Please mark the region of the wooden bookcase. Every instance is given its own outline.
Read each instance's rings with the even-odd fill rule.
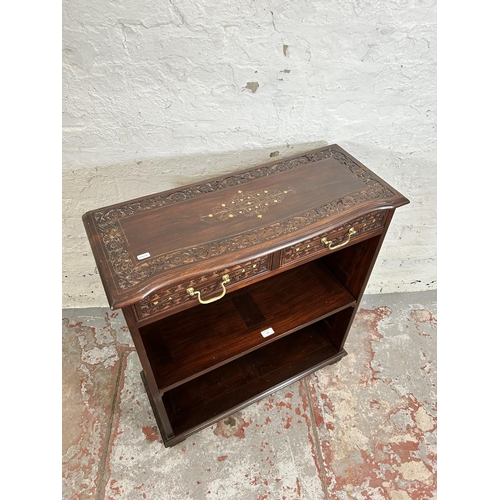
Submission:
[[[347,354],[343,346],[395,209],[409,201],[336,144],[297,156],[243,171],[88,212],[82,217],[110,306],[122,309],[143,368],[141,375],[165,445],[172,446],[201,429],[328,364],[336,362]]]

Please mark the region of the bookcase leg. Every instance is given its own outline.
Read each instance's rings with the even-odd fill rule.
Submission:
[[[157,386],[144,345],[139,330],[136,325],[134,314],[130,307],[125,307],[122,310],[139,357],[142,366],[141,377],[148,397],[165,446],[168,446],[167,442],[172,440],[175,436],[165,409],[160,392]]]
[[[160,397],[160,402],[155,401],[151,394],[144,372],[142,370],[140,374],[151,406],[153,410],[154,416],[158,426],[163,442],[166,447],[172,446],[171,442],[174,435],[170,423],[167,416],[166,426],[159,414],[163,413],[159,409],[158,405],[160,405],[164,412],[163,404]],[[176,444],[182,440],[176,440],[175,443]]]

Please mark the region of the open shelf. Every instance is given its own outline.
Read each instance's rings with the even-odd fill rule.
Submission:
[[[337,350],[323,333],[321,322],[308,326],[246,355],[237,359],[167,392],[163,396],[163,402],[176,437],[180,439],[202,427],[206,426],[243,407],[299,379],[323,366],[340,360],[347,353],[343,349]]]
[[[139,329],[160,393],[174,388],[265,345],[276,342],[282,337],[321,319],[354,305],[356,301],[325,266],[320,259],[279,274],[235,292],[212,304],[184,311]],[[271,327],[275,333],[264,338],[261,332]],[[180,392],[186,390],[184,384]]]

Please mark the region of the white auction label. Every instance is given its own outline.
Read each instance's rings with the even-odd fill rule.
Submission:
[[[271,327],[262,331],[261,334],[264,338],[269,336],[275,333],[272,327]]]

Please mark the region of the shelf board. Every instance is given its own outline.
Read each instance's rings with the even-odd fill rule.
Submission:
[[[355,300],[319,259],[254,284],[233,293],[214,303],[193,308],[140,328],[145,348],[160,392],[164,392],[278,339],[298,329],[355,304]],[[271,327],[275,333],[264,338],[261,332]]]
[[[163,401],[173,429],[176,435],[174,439],[179,441],[205,427],[326,365],[340,360],[347,353],[342,348],[339,352],[323,334],[318,323],[308,326],[246,355],[230,363],[224,365],[164,394]]]

